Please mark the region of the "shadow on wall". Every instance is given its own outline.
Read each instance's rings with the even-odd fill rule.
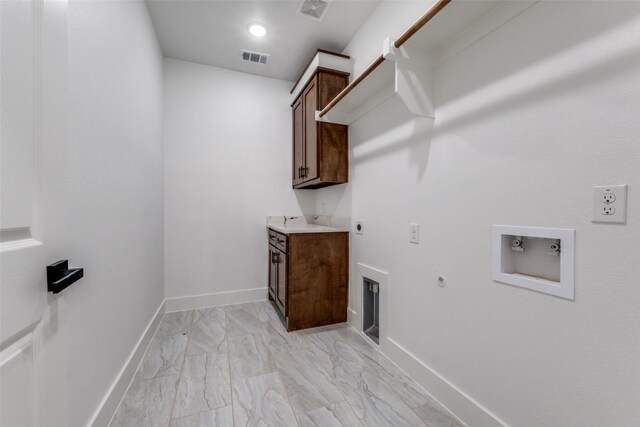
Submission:
[[[426,170],[428,162],[430,145],[434,123],[433,119],[413,117],[398,97],[394,97],[388,101],[382,104],[365,116],[356,121],[350,128],[350,141],[352,153],[352,161],[353,165],[361,164],[390,154],[395,151],[404,150],[408,151],[408,168],[415,170],[417,181],[421,180]]]
[[[477,42],[471,51],[465,50],[436,69],[436,93],[437,106],[435,128],[434,120],[412,117],[400,100],[394,97],[355,122],[350,128],[350,140],[353,166],[406,150],[409,156],[408,167],[416,170],[416,180],[421,180],[427,168],[431,139],[435,135],[499,117],[506,113],[556,99],[622,76],[640,72],[640,37],[629,37],[640,30],[640,3],[615,2],[615,7],[604,2],[582,3],[578,9],[570,2],[539,3],[486,38]],[[449,63],[456,69],[461,69],[456,61],[461,60],[474,64],[473,77],[449,75]],[[565,34],[563,39],[550,39],[550,34]],[[503,31],[509,26],[518,26],[517,30],[510,29]],[[500,34],[510,33],[508,40]],[[540,22],[546,23],[543,29]]]
[[[303,215],[308,216],[317,215],[315,203],[315,198],[313,192],[314,190],[304,190],[292,190],[298,202],[298,204]]]
[[[340,185],[331,186],[320,190],[321,198],[316,199],[316,211],[320,214],[347,218],[351,216],[351,187],[347,184],[342,184]],[[353,171],[349,172],[353,175]],[[353,179],[352,175],[349,179]]]
[[[553,57],[560,56],[577,47],[589,44],[593,41],[640,18],[640,2],[596,2],[582,1],[580,2],[538,2],[482,39],[472,44],[472,52],[467,54],[467,48],[455,55],[437,68],[445,68],[448,62],[455,63],[460,55],[464,56],[463,61],[473,63],[474,80],[454,79],[456,84],[447,89],[446,93],[438,93],[437,100],[438,106],[444,106],[482,87],[489,86],[519,72]],[[604,52],[596,50],[591,52],[590,56],[599,56]],[[508,39],[498,35],[509,33]]]
[[[594,14],[592,8],[600,6],[607,18],[597,26],[598,36],[593,36],[592,19],[581,20],[563,9],[570,7],[569,3],[537,4],[550,16],[538,17],[541,12],[537,10],[533,18],[528,18],[521,31],[515,32],[524,40],[497,40],[494,36],[484,48],[475,47],[473,57],[465,57],[465,61],[474,61],[480,70],[474,71],[472,80],[446,78],[449,87],[440,87],[439,83],[447,73],[447,63],[440,66],[436,73],[436,86],[438,105],[437,124],[434,134],[486,120],[517,109],[552,100],[615,78],[624,74],[637,73],[640,66],[640,37],[628,37],[640,28],[640,4],[615,3],[615,7],[605,4],[587,4],[592,13],[585,16],[593,18]],[[532,25],[530,21],[553,23],[554,28],[526,28]],[[547,34],[567,34],[570,43],[565,40],[548,40]],[[515,55],[518,43],[529,48],[523,54]],[[496,44],[510,44],[501,49]],[[493,78],[489,79],[482,74],[490,74]],[[512,59],[517,56],[521,58],[519,62]],[[575,15],[576,8],[570,8]],[[449,95],[441,100],[444,93]],[[571,31],[566,30],[570,23]]]

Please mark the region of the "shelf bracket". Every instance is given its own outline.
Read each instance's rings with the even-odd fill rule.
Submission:
[[[396,49],[390,37],[383,42],[383,58],[395,61],[395,79],[394,86],[395,92],[403,102],[412,115],[434,119],[435,115],[434,100],[434,77],[431,54],[410,44],[406,44]]]
[[[338,113],[332,111],[328,113],[323,117],[320,116],[320,111],[316,110],[315,113],[315,117],[316,121],[336,124],[349,125],[353,120],[349,116]]]

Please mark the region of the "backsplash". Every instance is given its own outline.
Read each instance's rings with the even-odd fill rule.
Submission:
[[[267,216],[266,221],[266,225],[285,225],[285,217],[286,219],[286,225],[294,225],[299,226],[307,224],[311,224],[320,225],[338,228],[342,228],[348,230],[350,227],[350,218],[329,216],[325,215],[303,216],[279,215],[275,215],[273,216]]]

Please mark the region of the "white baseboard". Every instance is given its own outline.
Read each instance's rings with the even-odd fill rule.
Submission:
[[[166,307],[166,312],[182,311],[210,307],[266,300],[268,296],[268,289],[265,287],[238,291],[234,291],[174,298],[165,299]]]
[[[347,323],[355,328],[354,324],[355,325],[359,323],[357,323],[358,316],[356,311],[349,307],[347,309]]]
[[[478,427],[505,427],[507,424],[457,387],[420,360],[392,339],[386,336],[384,345],[381,345],[381,349],[388,358],[396,364],[418,383],[430,393],[451,412],[469,426]]]
[[[96,427],[108,426],[128,388],[141,361],[165,313],[165,300],[160,305],[131,353],[129,357],[91,419],[88,425]]]

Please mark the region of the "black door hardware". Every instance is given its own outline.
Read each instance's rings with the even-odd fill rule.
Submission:
[[[53,264],[47,266],[47,277],[48,291],[57,294],[78,280],[83,277],[83,268],[68,269],[68,260],[61,260]]]

